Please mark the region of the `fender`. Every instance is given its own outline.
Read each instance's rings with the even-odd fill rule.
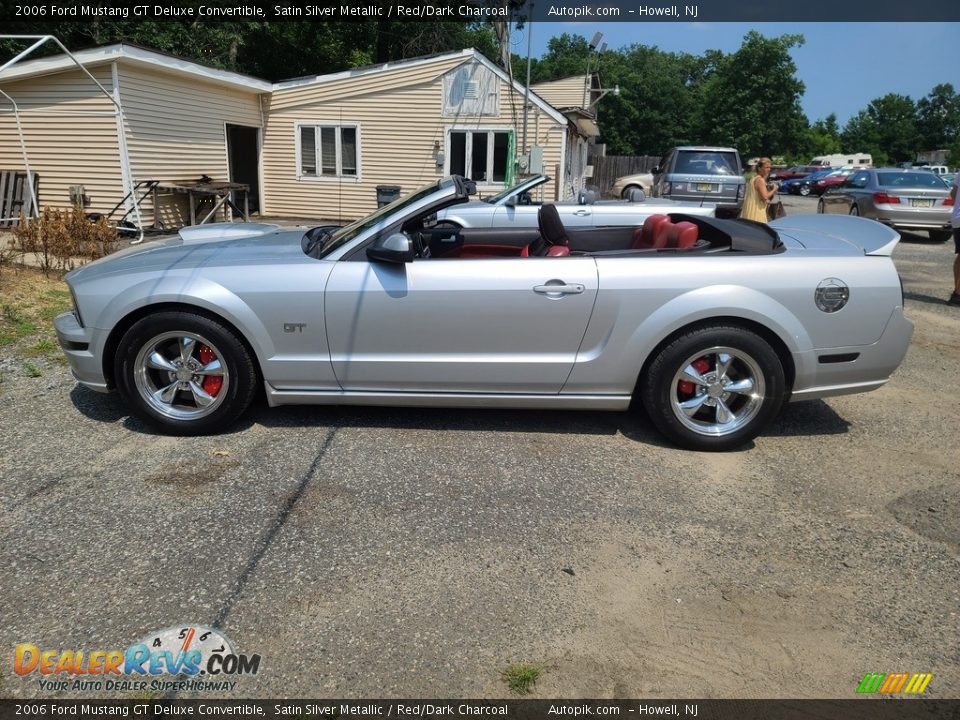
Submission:
[[[628,319],[623,308],[618,308],[605,337],[591,346],[581,345],[574,368],[562,392],[591,393],[632,393],[639,372],[655,348],[667,337],[686,326],[715,318],[741,318],[765,327],[777,336],[796,360],[804,356],[798,354],[812,347],[811,339],[800,321],[783,305],[769,296],[747,287],[736,285],[714,285],[689,291],[671,299],[644,317],[633,327],[617,328]],[[590,322],[604,322],[603,318],[593,317]],[[591,334],[589,326],[584,343]]]
[[[266,359],[273,356],[275,351],[270,334],[259,319],[241,298],[221,285],[206,278],[191,276],[185,284],[183,276],[168,275],[143,281],[126,288],[119,298],[130,297],[130,301],[107,305],[95,322],[96,327],[110,332],[128,315],[145,307],[165,303],[173,303],[192,306],[202,309],[231,323],[253,348],[261,367]]]

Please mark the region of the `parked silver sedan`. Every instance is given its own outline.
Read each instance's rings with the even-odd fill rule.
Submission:
[[[545,202],[536,198],[538,190],[551,179],[542,175],[535,175],[495,195],[479,200],[474,200],[438,213],[437,220],[441,226],[464,228],[516,228],[537,229],[539,209]],[[649,215],[677,212],[714,217],[716,208],[715,203],[682,202],[644,197],[638,201],[620,200],[599,200],[592,191],[584,191],[574,200],[552,202],[556,207],[565,226],[574,227],[641,225]]]
[[[871,218],[898,229],[927,231],[932,239],[945,242],[952,236],[951,227],[952,202],[949,197],[950,188],[939,176],[928,171],[894,168],[877,168],[856,171],[840,185],[827,191],[818,202],[817,213],[840,213]]]

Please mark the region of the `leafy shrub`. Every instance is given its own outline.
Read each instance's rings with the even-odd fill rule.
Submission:
[[[68,210],[45,208],[39,218],[28,220],[22,214],[19,223],[14,230],[14,249],[24,254],[33,253],[40,268],[47,276],[54,270],[60,271],[74,269],[77,260],[93,260],[104,256],[115,250],[119,240],[115,227],[102,217],[93,222],[88,218],[80,207],[74,207]]]

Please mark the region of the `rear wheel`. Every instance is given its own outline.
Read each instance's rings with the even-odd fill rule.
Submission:
[[[801,185],[798,191],[801,196],[808,196],[811,191],[810,185]]]
[[[647,369],[641,383],[641,398],[651,420],[664,435],[682,447],[695,450],[722,451],[738,448],[756,437],[779,411],[785,399],[785,375],[778,355],[762,337],[742,327],[709,326],[685,333],[661,350]]]
[[[255,393],[257,373],[248,350],[232,331],[213,319],[187,312],[162,312],[142,319],[133,325],[121,339],[115,363],[115,374],[118,390],[135,415],[169,433],[181,435],[205,434],[222,430],[238,418],[249,405]]]
[[[858,205],[854,203],[855,204],[852,204],[850,208],[849,213],[851,216],[860,216],[860,213]]]
[[[947,242],[953,237],[952,231],[946,230],[932,230],[928,232],[930,239],[937,242]]]

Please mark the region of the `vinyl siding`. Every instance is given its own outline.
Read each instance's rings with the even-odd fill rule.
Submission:
[[[69,186],[82,184],[91,202],[87,209],[93,212],[107,212],[123,197],[122,180],[114,105],[83,72],[77,70],[0,84],[0,88],[14,99],[19,107],[31,170],[39,176],[39,207],[65,208],[70,206]],[[24,170],[14,114],[8,101],[0,95],[0,170]],[[89,69],[99,82],[110,92],[112,85],[110,65]]]
[[[511,87],[499,80],[499,116],[442,118],[443,74],[471,59],[460,56],[409,67],[391,68],[361,76],[276,90],[265,107],[266,122],[262,155],[266,214],[347,220],[361,217],[376,208],[376,185],[399,185],[405,193],[442,177],[446,169],[435,166],[435,142],[449,160],[447,129],[515,129],[518,154],[522,129],[523,96],[515,93],[511,104]],[[297,178],[297,125],[314,124],[357,125],[360,157],[358,179]],[[546,174],[553,176],[561,154],[566,128],[534,106],[528,117],[529,142],[543,145]],[[545,194],[552,200],[554,190],[552,182]],[[496,187],[490,185],[485,192],[492,193]],[[512,110],[516,108],[516,126]]]
[[[149,179],[171,182],[197,180],[204,174],[218,181],[229,181],[225,133],[225,123],[261,128],[258,93],[234,89],[127,61],[118,62],[119,87],[127,125],[127,142],[134,181]],[[189,212],[186,195],[161,194],[158,199],[159,219],[168,227],[189,225]],[[149,212],[153,207],[149,199],[143,203]]]
[[[543,83],[531,84],[530,89],[551,105],[558,108],[584,107],[585,103],[585,90],[587,86],[587,75],[581,75]]]

